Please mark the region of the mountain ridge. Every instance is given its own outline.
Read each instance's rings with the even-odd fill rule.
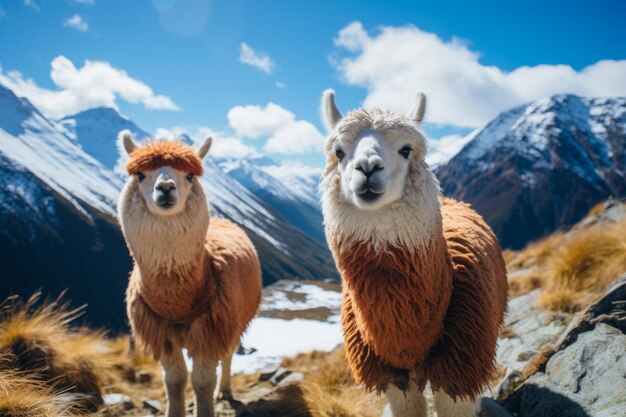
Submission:
[[[446,164],[435,170],[445,194],[472,204],[494,229],[504,247],[519,248],[528,242],[562,227],[570,226],[595,204],[610,197],[623,197],[626,192],[626,98],[586,98],[568,94],[561,94],[520,106],[502,113],[483,128],[471,134],[475,137]]]

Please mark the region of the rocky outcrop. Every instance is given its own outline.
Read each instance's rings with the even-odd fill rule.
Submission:
[[[519,417],[617,417],[626,415],[626,274],[602,297],[572,321],[563,334],[551,348],[544,349],[538,354],[522,369],[509,375],[505,380],[498,393],[501,404],[510,412]],[[492,415],[487,412],[480,415]]]

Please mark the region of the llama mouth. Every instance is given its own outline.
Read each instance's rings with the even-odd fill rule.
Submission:
[[[156,205],[160,208],[164,209],[168,209],[176,205],[177,200],[163,200],[165,201],[156,202]]]
[[[357,194],[358,198],[366,202],[372,202],[376,200],[381,197],[383,193],[377,193],[369,189],[364,192],[359,194]]]

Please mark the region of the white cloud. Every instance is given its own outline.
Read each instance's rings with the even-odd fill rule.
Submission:
[[[212,156],[220,158],[240,158],[257,153],[254,147],[245,144],[240,138],[216,136],[214,140],[210,153]]]
[[[275,83],[276,87],[282,90],[286,89],[286,83],[285,83],[281,81],[276,81]]]
[[[74,3],[86,5],[93,5],[95,4],[95,0],[73,0],[74,2]]]
[[[213,140],[212,146],[208,155],[218,158],[240,158],[257,153],[255,148],[246,144],[239,138],[233,137],[221,132],[215,131],[208,127],[200,127],[193,129],[187,129],[181,126],[176,126],[168,128],[157,128],[154,134],[155,139],[166,139],[170,140],[179,138],[187,134],[192,140],[195,145],[204,140],[207,136],[211,136]]]
[[[63,21],[63,26],[75,29],[81,32],[87,32],[89,28],[88,24],[83,19],[80,15],[76,14],[68,18]]]
[[[474,134],[469,134],[465,136],[450,134],[452,135],[447,135],[435,140],[428,140],[429,148],[425,160],[432,168],[446,163],[461,151],[464,146],[473,138]]]
[[[299,120],[282,127],[275,132],[264,145],[265,151],[286,154],[299,154],[314,151],[321,151],[324,143],[324,137],[317,129],[314,125],[307,121]]]
[[[51,78],[58,89],[53,90],[40,87],[31,79],[23,77],[21,73],[14,71],[4,72],[0,67],[0,83],[14,91],[16,95],[28,98],[31,102],[49,117],[58,118],[94,107],[106,106],[118,109],[117,100],[123,100],[135,104],[141,104],[148,109],[159,109],[175,111],[181,110],[169,97],[161,95],[155,95],[152,89],[144,83],[128,75],[124,70],[113,67],[108,62],[86,60],[82,68],[76,68],[72,61],[61,55],[53,59],[51,63]]]
[[[294,122],[295,120],[295,115],[282,107],[271,102],[264,107],[256,105],[235,106],[229,110],[227,116],[231,127],[240,135],[251,138],[256,138],[264,136],[270,136],[281,127]]]
[[[567,65],[548,65],[526,66],[507,72],[495,66],[488,66],[480,63],[480,55],[458,39],[444,41],[435,34],[423,31],[414,26],[392,27],[381,27],[376,34],[370,35],[359,22],[353,22],[340,31],[334,42],[347,55],[332,61],[347,84],[365,87],[369,91],[363,104],[367,107],[387,107],[402,111],[408,111],[412,105],[416,91],[424,91],[429,99],[426,121],[468,127],[477,127],[483,125],[502,111],[522,103],[560,93],[571,93],[589,96],[626,96],[626,60],[607,60],[599,61],[578,71]]]
[[[262,52],[255,50],[245,43],[241,43],[239,50],[239,61],[244,64],[249,65],[256,68],[261,71],[267,74],[271,74],[275,68],[275,64],[273,60],[266,54]]]
[[[237,106],[230,109],[228,113],[229,124],[238,135],[249,138],[269,137],[263,148],[269,152],[288,154],[297,154],[321,150],[325,138],[312,123],[304,120],[297,120],[293,113],[276,104],[270,102],[264,107],[256,105]]]
[[[29,7],[33,9],[38,12],[40,12],[40,9],[38,5],[35,1],[36,0],[23,0],[23,2],[24,6]]]

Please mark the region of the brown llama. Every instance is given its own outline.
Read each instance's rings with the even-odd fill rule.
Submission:
[[[425,96],[420,94],[415,108],[408,117],[383,110],[356,110],[343,117],[335,105],[333,92],[329,90],[323,94],[322,112],[329,134],[325,147],[326,165],[320,186],[327,239],[343,281],[342,323],[348,360],[357,381],[369,389],[385,391],[395,417],[426,416],[426,402],[421,391],[429,380],[435,394],[435,406],[440,417],[474,416],[474,399],[488,384],[495,366],[496,341],[507,303],[507,282],[504,262],[496,237],[480,216],[467,205],[441,196],[438,182],[425,161],[426,141],[421,129],[425,108]]]
[[[216,365],[221,361],[222,371],[219,390],[222,397],[231,398],[230,369],[233,352],[239,346],[240,337],[259,308],[261,285],[261,271],[256,250],[244,231],[230,221],[210,216],[206,198],[198,178],[203,172],[201,159],[207,154],[212,141],[208,137],[197,151],[179,141],[153,141],[137,147],[128,131],[122,131],[119,136],[120,146],[130,156],[126,168],[129,176],[118,201],[118,217],[128,246],[134,261],[126,296],[127,312],[138,346],[161,362],[168,401],[166,417],[185,417],[184,392],[187,380],[187,369],[181,349],[186,348],[193,361],[191,376],[195,397],[195,416],[209,417],[214,415],[213,396],[216,385]]]

